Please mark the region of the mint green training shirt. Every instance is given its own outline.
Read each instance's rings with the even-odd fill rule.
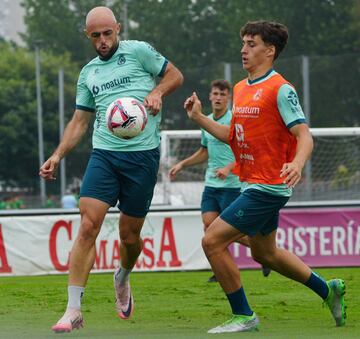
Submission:
[[[202,129],[201,136],[201,146],[207,148],[208,152],[208,165],[206,170],[205,181],[205,186],[208,186],[218,188],[240,188],[241,184],[239,180],[239,177],[231,173],[227,177],[226,179],[221,179],[215,176],[216,169],[222,168],[226,166],[230,163],[235,161],[233,153],[230,146],[217,139],[209,133]],[[208,118],[214,120],[218,123],[224,125],[230,125],[232,114],[229,109],[225,114],[218,119],[215,119],[213,114],[208,115]]]
[[[159,127],[161,119],[161,111],[155,117],[148,112],[148,121],[144,131],[134,138],[128,139],[121,139],[111,134],[106,125],[105,116],[107,108],[110,103],[121,97],[132,97],[141,102],[152,90],[156,85],[155,76],[162,76],[166,68],[167,60],[150,45],[145,42],[133,40],[119,41],[119,47],[112,57],[108,61],[104,61],[97,57],[84,66],[80,73],[77,85],[76,104],[77,109],[93,112],[96,114],[92,140],[93,148],[117,151],[134,151],[149,150],[158,147],[160,140],[160,131]]]

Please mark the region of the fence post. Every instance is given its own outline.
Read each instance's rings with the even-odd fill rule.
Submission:
[[[170,141],[168,136],[166,132],[162,131],[161,136],[161,160],[160,165],[163,190],[163,204],[166,205],[170,205],[171,203],[171,189],[170,180],[167,172],[168,172],[170,156],[169,152],[170,148],[169,143]]]
[[[309,57],[303,55],[301,58],[302,67],[303,93],[303,110],[309,126],[310,128],[311,120],[311,112],[310,89],[310,76],[309,67],[310,69]],[[306,197],[309,202],[312,198],[312,168],[311,159],[309,159],[306,164],[304,169],[305,177]]]
[[[44,162],[44,152],[43,129],[43,119],[42,100],[41,93],[40,70],[40,53],[39,48],[37,45],[35,48],[35,64],[36,86],[37,108],[37,114],[38,140],[39,162],[39,169]],[[46,205],[45,204],[46,198],[46,189],[45,180],[41,177],[39,177],[40,183],[40,194],[42,206]]]
[[[228,81],[231,85],[232,84],[231,67],[231,63],[224,63],[224,79]],[[232,109],[232,104],[231,100],[229,100],[228,105],[228,109]]]
[[[60,70],[59,68],[58,81],[59,91],[58,96],[59,94],[59,141],[60,143],[64,130],[64,71],[62,67]],[[63,158],[60,163],[60,187],[61,196],[62,198],[65,194],[66,182],[66,171],[65,158]]]

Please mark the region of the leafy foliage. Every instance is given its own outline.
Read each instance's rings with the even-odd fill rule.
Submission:
[[[39,158],[38,153],[37,113],[35,67],[34,54],[22,48],[14,47],[7,43],[1,43],[0,66],[0,71],[2,75],[0,79],[0,151],[2,159],[6,159],[0,168],[0,180],[4,180],[11,184],[7,178],[11,178],[13,184],[24,186],[34,186],[38,179]],[[56,147],[59,139],[58,124],[58,70],[62,66],[67,74],[65,86],[66,111],[71,112],[74,100],[74,91],[78,69],[70,60],[68,55],[55,56],[50,54],[41,53],[41,77],[43,108],[43,126],[45,145],[45,157]]]
[[[264,19],[280,21],[289,26],[290,42],[277,64],[278,69],[298,88],[300,98],[302,83],[299,56],[310,55],[312,124],[315,127],[359,125],[360,96],[358,82],[360,67],[359,55],[360,47],[360,6],[358,0],[309,0],[305,1],[291,0],[172,0],[115,0],[111,1],[83,0],[23,0],[27,30],[23,37],[28,49],[23,49],[0,40],[1,53],[0,58],[0,153],[3,160],[0,170],[0,181],[12,182],[16,185],[38,186],[38,149],[34,55],[30,51],[39,46],[42,51],[42,74],[45,158],[51,153],[58,143],[58,122],[57,75],[60,67],[65,67],[66,122],[71,117],[74,108],[75,86],[80,67],[96,55],[83,32],[87,12],[95,6],[110,5],[120,22],[124,22],[124,4],[128,5],[129,33],[130,39],[144,40],[149,42],[182,70],[185,76],[185,84],[165,101],[163,128],[198,128],[187,119],[182,107],[183,99],[194,90],[198,91],[206,112],[210,111],[208,100],[209,83],[212,79],[224,77],[223,63],[228,62],[233,64],[232,78],[236,81],[245,75],[241,69],[240,56],[241,43],[239,35],[240,27],[250,20]],[[88,133],[87,140],[77,147],[67,159],[68,173],[80,177],[84,169],[88,152],[91,146]],[[58,190],[58,184],[50,184],[50,190]]]

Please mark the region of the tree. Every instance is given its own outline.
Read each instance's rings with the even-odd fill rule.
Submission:
[[[201,94],[207,112],[210,108],[207,101],[210,80],[217,78],[224,77],[223,62],[230,62],[237,66],[232,79],[236,81],[245,75],[241,70],[241,61],[240,54],[241,44],[239,30],[247,21],[262,19],[281,21],[289,27],[290,35],[289,43],[277,64],[281,65],[282,60],[289,59],[285,70],[279,68],[288,79],[293,82],[300,90],[302,86],[299,59],[302,54],[315,58],[315,63],[311,65],[311,82],[313,117],[314,126],[359,125],[358,110],[360,98],[357,88],[358,70],[356,53],[360,51],[359,33],[360,6],[358,0],[254,0],[250,2],[245,0],[115,0],[110,2],[117,18],[122,23],[123,6],[125,1],[128,5],[129,31],[130,39],[146,40],[181,69],[185,76],[185,84],[165,101],[163,127],[168,128],[192,128],[196,127],[186,117],[182,108],[183,99],[195,89]],[[86,63],[95,53],[83,34],[86,13],[91,8],[98,5],[105,5],[109,1],[81,0],[76,1],[66,0],[61,1],[49,0],[23,0],[26,11],[26,23],[28,28],[25,38],[30,48],[39,40],[45,48],[56,53],[69,52],[73,60],[82,65]],[[356,95],[347,92],[342,88],[343,95],[339,100],[335,100],[337,92],[333,79],[329,81],[329,76],[344,80],[344,74],[348,74],[345,87],[350,88]],[[353,69],[347,64],[343,64],[344,69],[337,64],[333,65],[329,55],[352,54]],[[345,102],[351,97],[351,110]],[[345,116],[336,113],[345,110],[349,113]],[[319,57],[325,60],[316,61]],[[325,101],[328,109],[323,105]]]
[[[291,33],[291,41],[283,56],[314,55],[329,55],[359,51],[358,34],[359,26],[358,21],[359,6],[356,0],[343,1],[339,0],[253,0],[250,6],[248,0],[127,0],[128,10],[130,38],[148,41],[182,68],[192,68],[222,62],[240,62],[240,53],[241,43],[239,35],[240,27],[250,20],[264,19],[280,21],[287,25]],[[31,49],[39,40],[47,50],[48,49],[55,53],[69,52],[75,61],[84,64],[95,55],[83,32],[87,12],[94,6],[105,5],[108,1],[84,0],[73,1],[69,0],[58,1],[52,0],[23,0],[27,30],[23,37]],[[124,0],[114,0],[111,5],[120,23],[122,19]],[[341,41],[341,51],[338,47],[337,41]]]
[[[35,45],[41,44],[42,48],[56,54],[70,53],[72,59],[82,65],[93,57],[94,53],[90,46],[84,33],[86,13],[94,6],[98,5],[98,1],[94,0],[79,0],[75,1],[67,0],[58,1],[52,0],[24,0],[22,4],[25,10],[25,23],[27,27],[26,33],[22,34],[22,37],[31,50]]]
[[[2,159],[0,169],[0,180],[14,186],[28,187],[37,189],[38,183],[39,158],[38,152],[37,111],[34,55],[25,49],[16,47],[4,42],[0,44],[1,51],[0,58],[0,71],[2,75],[0,79],[0,153]],[[54,149],[59,141],[58,116],[58,71],[60,67],[64,68],[66,76],[65,86],[66,110],[68,120],[72,113],[74,105],[74,98],[76,79],[78,72],[77,66],[70,61],[69,55],[53,55],[41,52],[41,79],[43,106],[43,121],[45,156],[49,155]],[[75,155],[69,163],[69,167],[75,175],[84,166],[81,157]],[[79,154],[84,154],[83,150],[79,149]]]

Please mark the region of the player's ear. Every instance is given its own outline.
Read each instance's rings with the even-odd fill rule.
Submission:
[[[274,45],[270,45],[268,46],[267,47],[267,56],[269,57],[273,57],[274,60],[275,57],[276,49]]]
[[[116,28],[117,34],[120,34],[121,28],[121,24],[119,23],[117,23],[117,30]]]
[[[89,38],[89,35],[85,27],[83,30],[83,31],[87,38]]]

